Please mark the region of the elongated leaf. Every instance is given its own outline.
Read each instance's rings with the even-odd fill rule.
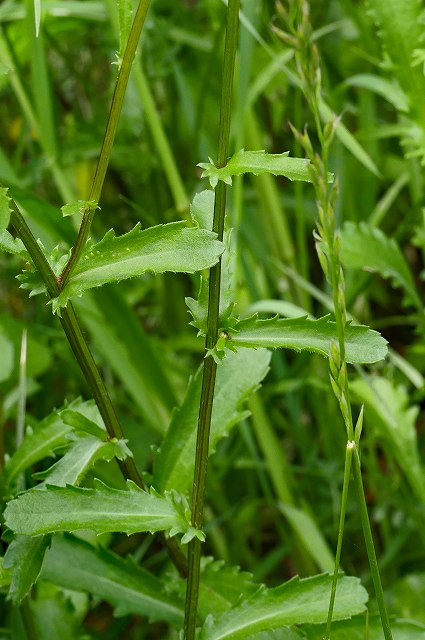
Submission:
[[[161,492],[167,489],[174,489],[182,493],[187,491],[193,478],[197,424],[202,378],[202,366],[191,381],[182,405],[179,410],[174,412],[168,431],[154,464],[153,486]],[[267,373],[271,354],[263,348],[255,352],[242,348],[238,353],[229,355],[217,372],[210,438],[210,452],[214,451],[218,441],[227,434],[231,427],[249,414],[241,409],[241,405],[256,388]]]
[[[282,585],[273,589],[262,588],[251,597],[227,612],[215,621],[208,618],[200,634],[200,640],[236,640],[249,638],[257,633],[297,624],[326,622],[327,617],[331,584],[331,577],[327,575],[320,575],[301,580],[297,577]],[[338,582],[333,620],[348,618],[365,610],[368,597],[358,578],[351,577],[341,577]]]
[[[255,315],[239,322],[222,335],[217,346],[217,350],[230,349],[241,346],[248,347],[287,348],[299,351],[304,350],[317,353],[325,357],[329,355],[331,340],[337,340],[336,325],[326,316],[316,320],[311,320],[305,317],[290,319],[280,319],[276,317],[266,320],[259,320]],[[371,363],[376,362],[384,358],[387,352],[386,340],[377,332],[372,330],[365,326],[347,323],[345,332],[346,348],[346,361],[350,363]]]
[[[63,487],[47,486],[45,490],[32,489],[19,495],[16,499],[9,502],[5,511],[5,519],[7,526],[18,534],[29,535],[38,535],[52,532],[91,529],[98,534],[117,531],[129,534],[143,531],[152,533],[156,531],[167,530],[171,536],[183,532],[185,542],[196,536],[203,537],[201,533],[190,526],[188,505],[182,496],[172,492],[162,496],[153,491],[149,493],[140,489],[133,482],[127,481],[128,490],[113,489],[99,482],[95,489],[76,488],[71,486]]]
[[[28,593],[38,577],[41,569],[45,552],[50,543],[50,536],[38,536],[33,538],[25,536],[18,536],[10,543],[3,560],[3,567],[6,569],[13,569],[12,574],[8,597],[16,604],[19,604]]]
[[[45,457],[51,457],[55,455],[54,450],[59,447],[69,442],[67,438],[68,434],[72,431],[72,427],[65,424],[57,414],[52,414],[41,423],[34,432],[32,429],[27,430],[21,445],[7,463],[5,469],[5,475],[6,481],[9,486],[24,470]]]
[[[383,378],[369,377],[365,379],[358,379],[350,383],[350,388],[357,399],[366,405],[365,417],[368,423],[368,415],[372,414],[371,427],[376,430],[380,438],[384,438],[389,445],[394,458],[403,470],[415,493],[425,506],[425,479],[420,460],[415,424],[419,411],[419,406],[409,404],[409,397],[404,387],[395,385],[390,381]]]
[[[0,231],[4,231],[8,227],[9,223],[11,210],[10,207],[10,198],[7,194],[9,189],[1,187],[0,190]]]
[[[264,150],[252,151],[246,151],[243,149],[235,153],[223,168],[217,168],[211,159],[209,163],[199,163],[198,166],[204,169],[201,177],[208,177],[211,185],[214,189],[220,179],[231,186],[232,182],[232,176],[237,176],[246,173],[253,173],[254,175],[269,174],[284,176],[292,181],[300,181],[311,182],[311,176],[308,168],[310,163],[308,159],[289,157],[289,152],[285,152],[281,154],[268,154]],[[330,173],[328,178],[331,183],[332,176]]]
[[[46,471],[36,474],[36,478],[43,478],[43,485],[65,486],[68,484],[80,484],[83,480],[89,470],[97,461],[101,459],[109,461],[116,457],[122,460],[130,453],[123,441],[111,441],[103,442],[96,437],[88,436],[79,439],[73,443],[63,457]],[[37,484],[37,489],[41,486]]]
[[[118,556],[102,548],[95,549],[87,543],[70,535],[54,535],[51,548],[47,553],[40,577],[66,589],[87,592],[107,601],[114,607],[116,616],[124,616],[130,614],[136,614],[148,617],[152,621],[161,620],[176,624],[181,624],[183,617],[184,602],[165,594],[164,586],[159,579],[129,560],[124,560]]]
[[[341,258],[345,267],[360,268],[367,271],[377,272],[385,278],[391,278],[394,286],[402,286],[409,301],[422,311],[423,305],[417,291],[410,271],[406,261],[397,243],[393,238],[389,238],[379,229],[370,227],[363,223],[357,224],[349,222],[344,225],[342,236],[342,243]]]
[[[162,273],[167,271],[192,273],[210,267],[216,263],[225,248],[216,238],[216,234],[206,230],[187,227],[185,222],[175,222],[146,229],[141,232],[139,223],[131,232],[117,238],[111,229],[98,244],[90,243],[75,268],[70,278],[58,297],[52,301],[54,312],[66,305],[70,297],[84,293],[88,289],[112,282],[141,275],[147,272]]]
[[[357,74],[347,79],[344,83],[350,86],[367,89],[381,96],[392,104],[397,110],[405,112],[409,111],[409,106],[408,99],[406,95],[398,84],[398,83],[390,81],[375,74],[368,74]]]

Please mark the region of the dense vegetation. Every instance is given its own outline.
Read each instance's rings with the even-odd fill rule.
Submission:
[[[1,499],[0,638],[18,640],[96,638],[215,640],[380,639],[414,640],[425,637],[425,496],[423,404],[425,386],[423,276],[424,251],[425,75],[424,15],[420,0],[242,0],[210,0],[4,0],[0,6],[0,439]]]

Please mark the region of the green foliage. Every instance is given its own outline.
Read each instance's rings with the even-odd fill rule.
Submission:
[[[183,541],[187,542],[194,536],[204,535],[190,526],[187,513],[188,507],[184,499],[176,493],[161,496],[153,491],[145,492],[129,481],[125,491],[111,488],[98,481],[95,489],[46,485],[45,490],[31,489],[8,503],[5,512],[5,520],[8,527],[18,534],[34,536],[61,531],[71,531],[90,529],[99,534],[114,531],[121,531],[128,534],[139,531],[153,532],[167,529],[172,536],[183,532]]]
[[[379,229],[369,227],[363,223],[356,225],[352,223],[346,223],[342,235],[342,260],[345,266],[352,268],[360,268],[366,271],[378,272],[381,276],[391,278],[395,286],[403,287],[408,301],[422,311],[423,305],[416,288],[413,278],[406,261],[399,247],[393,238],[389,238]]]
[[[264,640],[423,638],[425,481],[423,420],[425,364],[423,308],[425,110],[423,7],[419,0],[350,2],[243,0],[237,32],[238,2],[171,2],[16,0],[0,3],[0,474],[2,549],[0,576],[1,636],[22,640],[91,638],[152,640],[248,638]],[[338,565],[358,577],[341,576]],[[231,59],[238,46],[236,74]],[[213,189],[201,191],[204,177]],[[350,481],[356,479],[357,503]]]
[[[309,160],[289,157],[289,152],[278,154],[268,154],[264,150],[256,151],[246,151],[242,149],[233,155],[228,161],[224,167],[217,168],[211,159],[209,163],[200,163],[197,165],[203,169],[202,177],[207,177],[214,189],[220,179],[231,186],[233,176],[239,176],[247,173],[251,173],[255,175],[271,174],[284,176],[292,181],[299,181],[310,182],[311,178],[308,167],[309,165]],[[332,181],[332,176],[329,174],[329,181]]]
[[[317,320],[311,320],[306,317],[285,319],[273,318],[266,320],[261,320],[255,315],[239,321],[224,329],[216,348],[217,353],[223,352],[225,348],[232,349],[241,346],[255,348],[261,347],[272,348],[287,348],[299,351],[304,350],[317,353],[325,357],[329,357],[331,344],[337,338],[336,325],[326,316]],[[386,342],[381,335],[364,326],[348,323],[345,330],[346,344],[346,361],[352,363],[371,363],[376,362],[384,358],[387,351]]]
[[[52,301],[53,312],[57,312],[62,307],[67,305],[69,299],[74,296],[79,296],[89,289],[108,283],[138,276],[147,272],[160,273],[167,271],[192,273],[210,267],[216,263],[224,248],[215,238],[215,234],[206,230],[187,227],[183,221],[150,228],[142,231],[139,224],[125,235],[117,237],[111,229],[99,243],[89,243],[71,276],[58,297]]]
[[[208,618],[199,636],[204,640],[232,639],[246,638],[264,630],[269,630],[291,625],[309,623],[319,623],[325,620],[327,615],[330,590],[330,577],[326,575],[301,580],[296,577],[282,586],[271,589],[261,589],[248,599],[243,601],[225,614],[216,622]],[[339,581],[336,604],[334,614],[334,619],[343,619],[359,613],[365,610],[368,596],[358,579],[341,577]]]
[[[95,548],[83,540],[68,535],[62,536],[54,535],[51,549],[47,552],[41,578],[63,588],[87,592],[99,598],[107,600],[114,608],[115,616],[124,616],[132,613],[145,616],[152,620],[165,620],[175,624],[181,623],[183,618],[182,603],[168,596],[160,580],[130,559],[125,560],[101,547]]]
[[[193,477],[196,442],[196,429],[201,390],[202,366],[190,381],[181,407],[174,412],[165,438],[155,459],[152,484],[159,491],[174,489],[182,493],[188,490]],[[254,353],[246,349],[242,349],[228,356],[218,371],[211,427],[210,446],[210,454],[214,452],[220,439],[228,435],[231,428],[250,414],[242,409],[242,405],[258,386],[267,373],[271,355],[266,349],[261,349]]]

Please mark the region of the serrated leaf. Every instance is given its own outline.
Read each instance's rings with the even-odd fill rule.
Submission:
[[[197,426],[202,378],[202,368],[201,366],[189,384],[182,406],[174,412],[164,441],[154,463],[153,486],[158,490],[174,489],[182,493],[187,491],[193,479]],[[271,355],[268,351],[261,349],[254,352],[242,348],[238,353],[229,355],[217,372],[210,437],[210,454],[214,451],[218,441],[228,433],[229,429],[248,414],[241,409],[242,404],[257,387],[267,373]]]
[[[90,211],[94,211],[99,208],[98,203],[94,200],[79,200],[74,202],[68,203],[61,207],[63,217],[71,216],[77,214],[82,214],[87,213]]]
[[[404,387],[398,386],[386,379],[377,377],[357,378],[350,383],[350,388],[355,398],[366,405],[365,418],[366,422],[387,442],[398,465],[402,468],[416,495],[425,506],[425,479],[419,454],[417,437],[415,424],[419,413],[419,406],[410,404],[408,395]],[[373,416],[370,421],[367,416]]]
[[[8,195],[8,188],[0,187],[0,231],[6,230],[9,224],[11,211],[10,204],[10,198]]]
[[[66,589],[88,592],[102,600],[109,602],[115,609],[115,616],[134,614],[148,617],[150,621],[162,620],[174,624],[182,624],[184,604],[175,597],[166,595],[162,582],[157,578],[130,560],[126,560],[102,548],[95,549],[86,542],[69,535],[54,535],[51,548],[47,553],[40,577]]]
[[[48,484],[45,490],[31,489],[8,503],[5,512],[5,521],[8,527],[16,533],[26,535],[39,535],[53,532],[89,529],[98,534],[110,532],[122,532],[127,533],[169,531],[171,536],[181,532],[186,536],[185,540],[200,534],[190,526],[188,505],[181,495],[171,493],[161,496],[155,492],[147,492],[139,488],[133,482],[127,481],[127,490],[113,489],[99,482],[94,489],[71,487],[56,487]]]
[[[55,449],[68,443],[67,436],[73,429],[68,425],[64,424],[57,413],[53,413],[42,421],[35,430],[28,430],[20,446],[8,461],[5,467],[5,478],[9,488],[13,482],[24,470],[46,457],[51,457],[55,455]]]
[[[218,348],[222,350],[243,347],[289,348],[298,351],[304,350],[317,353],[325,357],[329,355],[331,342],[337,340],[336,325],[327,315],[317,320],[311,320],[306,317],[285,319],[273,318],[265,320],[259,320],[256,315],[239,322],[222,334]],[[345,330],[346,360],[349,363],[371,363],[376,362],[384,358],[387,352],[387,341],[377,332],[372,330],[365,326],[347,323]]]
[[[200,633],[199,640],[240,640],[248,638],[257,633],[297,624],[325,622],[327,618],[332,577],[326,574],[304,579],[294,578],[281,586],[271,589],[262,588],[249,598],[225,613],[213,623],[207,621]],[[340,577],[338,581],[333,619],[338,620],[350,617],[364,611],[368,597],[366,590],[362,587],[358,578],[350,577]]]
[[[149,228],[142,231],[139,224],[130,232],[122,236],[116,236],[113,230],[109,231],[98,244],[89,243],[58,298],[52,301],[54,312],[65,305],[72,296],[81,295],[88,289],[124,279],[139,276],[147,272],[162,273],[167,271],[192,273],[196,271],[208,268],[216,264],[225,247],[216,238],[216,234],[206,230],[187,227],[186,222],[176,222]]]
[[[252,574],[242,571],[237,567],[228,566],[222,561],[214,561],[210,558],[203,558],[204,565],[201,575],[201,581],[199,597],[199,614],[205,619],[212,611],[216,617],[222,614],[233,607],[240,601],[241,597],[247,598],[253,595],[258,589],[259,585],[253,582]]]
[[[19,256],[26,260],[30,260],[29,255],[25,248],[24,244],[22,242],[19,238],[15,238],[5,229],[0,230],[0,249],[8,253]]]
[[[46,550],[50,543],[50,536],[26,537],[28,536],[18,536],[10,543],[3,560],[3,567],[6,569],[11,569],[12,573],[8,597],[15,604],[19,604],[24,599],[39,576]]]
[[[201,177],[207,177],[214,189],[220,179],[231,186],[233,176],[238,176],[247,173],[253,173],[254,175],[269,174],[284,176],[292,181],[300,181],[311,182],[311,176],[309,170],[310,161],[307,159],[289,157],[289,152],[285,152],[280,154],[268,154],[264,150],[248,151],[241,149],[232,156],[232,157],[223,168],[217,168],[211,159],[209,163],[199,163],[198,166],[204,169]],[[328,178],[331,183],[332,175],[329,173]]]
[[[99,460],[109,461],[116,457],[122,460],[130,453],[123,442],[117,441],[111,441],[103,442],[96,437],[92,436],[86,436],[79,439],[72,443],[65,455],[47,470],[41,473],[35,474],[35,477],[43,480],[42,485],[37,485],[37,489],[48,484],[58,486],[81,484],[89,469]]]
[[[198,608],[198,614],[201,619],[205,619],[213,613],[216,617],[227,611],[240,602],[242,597],[247,598],[256,593],[261,585],[252,581],[253,577],[251,573],[241,571],[239,567],[229,566],[222,560],[216,561],[211,557],[202,557]],[[177,574],[168,574],[166,583],[167,593],[175,595],[179,600],[184,601],[186,589],[186,585]]]
[[[366,271],[378,272],[382,277],[391,278],[393,285],[403,287],[407,297],[419,310],[423,311],[423,305],[415,287],[414,281],[406,261],[397,243],[393,238],[389,238],[379,229],[371,227],[364,223],[356,224],[348,221],[344,226],[342,233],[341,258],[344,266],[352,268],[360,268]]]

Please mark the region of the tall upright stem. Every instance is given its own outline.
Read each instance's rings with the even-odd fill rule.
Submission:
[[[99,202],[115,136],[124,100],[126,89],[137,46],[150,4],[150,0],[140,0],[131,28],[116,83],[109,113],[107,125],[88,200],[97,204]],[[96,207],[88,205],[83,214],[83,218],[75,245],[70,258],[63,271],[61,279],[64,286],[81,255],[89,235]]]
[[[192,496],[192,525],[197,528],[201,528],[203,523],[205,490],[206,485],[209,440],[217,364],[210,355],[204,362],[203,376],[199,411],[195,466]],[[217,167],[226,166],[229,152],[230,120],[231,116],[233,82],[237,42],[240,0],[229,0],[228,5],[223,70],[217,161]],[[200,573],[201,542],[197,538],[190,541],[188,553],[188,578],[186,596],[184,635],[185,640],[195,640],[196,624],[199,591]],[[218,338],[221,270],[221,259],[210,271],[208,307],[207,332],[205,346],[207,351],[214,347]],[[219,240],[223,240],[226,202],[226,184],[220,181],[216,188],[214,209],[213,230],[217,233]]]

